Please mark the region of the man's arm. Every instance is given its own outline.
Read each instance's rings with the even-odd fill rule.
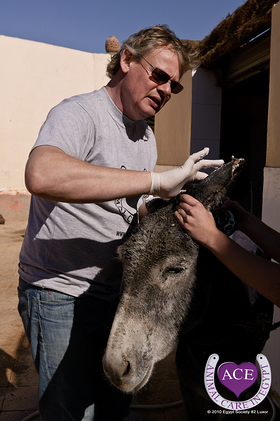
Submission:
[[[222,160],[208,160],[202,159],[209,153],[209,148],[192,154],[182,166],[172,170],[159,173],[144,171],[133,171],[92,165],[71,156],[54,146],[38,146],[31,153],[27,163],[25,177],[27,189],[34,195],[51,200],[58,201],[80,203],[95,203],[113,200],[119,198],[128,197],[151,193],[166,198],[171,198],[178,194],[185,183],[207,176],[199,171],[202,169],[220,166],[223,162]]]
[[[122,197],[129,197],[149,193],[151,185],[151,174],[146,171],[131,171],[92,165],[64,153],[61,149],[51,146],[39,146],[33,150],[27,162],[25,174],[25,180],[27,188],[33,195],[51,200],[58,201],[81,203],[95,203],[112,200]]]

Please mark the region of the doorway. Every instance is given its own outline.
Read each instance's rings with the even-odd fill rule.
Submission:
[[[221,132],[220,155],[226,162],[230,160],[232,156],[245,158],[247,163],[246,168],[238,181],[238,185],[231,198],[238,201],[243,207],[261,219],[262,205],[263,175],[263,170],[265,166],[266,156],[267,123],[268,111],[269,79],[269,69],[262,72],[243,81],[223,89],[221,125]]]

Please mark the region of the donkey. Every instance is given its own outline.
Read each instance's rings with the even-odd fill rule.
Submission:
[[[206,419],[207,411],[212,403],[204,387],[204,370],[208,357],[213,353],[218,353],[221,362],[232,361],[238,364],[245,361],[254,362],[257,354],[261,351],[269,335],[267,327],[272,321],[272,305],[262,297],[255,293],[250,300],[247,287],[221,264],[213,255],[193,240],[180,226],[174,218],[174,212],[178,198],[170,201],[159,199],[151,202],[149,213],[142,221],[129,238],[118,250],[119,256],[123,264],[122,293],[103,359],[103,366],[105,374],[114,385],[126,393],[134,393],[141,389],[149,380],[156,362],[166,357],[177,345],[176,360],[182,395],[184,400],[187,417],[189,421]],[[234,185],[245,163],[243,159],[234,159],[212,173],[208,177],[187,192],[203,203],[207,210],[213,211],[221,205]]]

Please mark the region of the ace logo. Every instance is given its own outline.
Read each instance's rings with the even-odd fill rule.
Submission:
[[[219,381],[226,387],[233,392],[236,396],[238,398],[240,394],[254,384],[257,379],[258,375],[258,369],[254,364],[249,362],[238,365],[232,362],[228,362],[219,366],[217,373]]]
[[[256,365],[250,362],[243,362],[242,364],[238,365],[233,362],[227,362],[220,365],[217,371],[217,376],[220,383],[233,392],[238,399],[241,393],[252,386],[256,382],[260,369],[261,379],[259,389],[257,393],[251,398],[245,401],[231,401],[222,397],[217,391],[215,383],[215,371],[219,358],[218,354],[212,354],[209,358],[205,367],[204,378],[205,387],[208,394],[211,399],[220,406],[224,408],[237,411],[240,410],[249,409],[254,407],[264,400],[268,393],[271,385],[271,371],[269,363],[266,357],[262,354],[257,355],[256,359],[259,366],[259,371]]]

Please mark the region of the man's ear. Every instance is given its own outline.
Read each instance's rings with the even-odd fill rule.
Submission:
[[[133,59],[133,55],[128,49],[124,49],[124,50],[121,55],[120,60],[120,66],[123,72],[124,73],[128,73],[129,69],[130,69],[130,65]]]

